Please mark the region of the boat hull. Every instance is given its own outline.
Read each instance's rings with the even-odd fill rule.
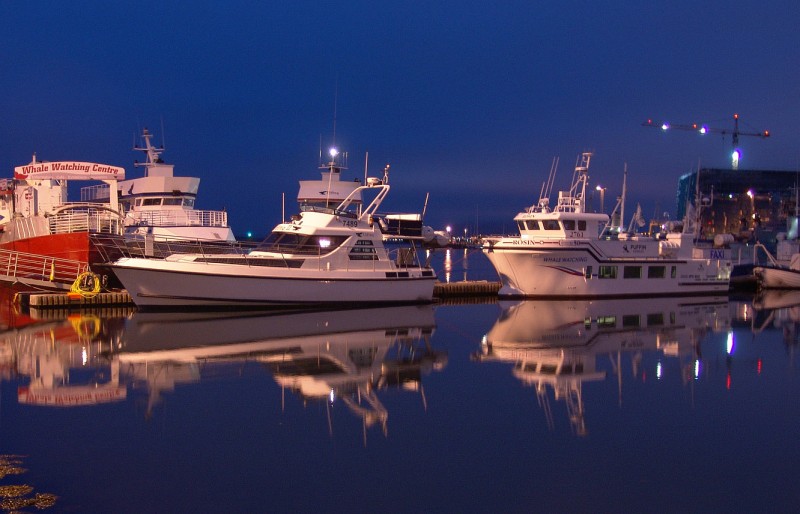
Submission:
[[[800,271],[787,268],[769,267],[755,267],[753,270],[754,275],[756,276],[760,287],[770,289],[800,289]]]
[[[553,246],[542,245],[538,248],[506,247],[502,243],[484,246],[484,252],[497,271],[502,284],[499,296],[538,297],[630,297],[636,296],[704,294],[726,293],[729,288],[730,264],[708,259],[663,259],[655,257],[637,258],[605,258],[599,250],[591,245]]]
[[[225,306],[262,307],[296,305],[301,306],[328,305],[364,305],[400,303],[426,303],[432,301],[435,274],[431,270],[412,268],[398,272],[372,271],[358,271],[294,270],[243,265],[173,262],[166,260],[135,258],[122,258],[110,267],[139,307],[150,308],[205,306],[210,307]]]

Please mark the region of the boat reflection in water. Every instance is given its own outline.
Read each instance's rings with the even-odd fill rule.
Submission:
[[[308,400],[326,401],[330,407],[338,400],[363,419],[364,428],[378,424],[386,434],[388,412],[376,395],[377,391],[393,386],[419,392],[424,400],[421,378],[426,373],[444,368],[447,355],[430,347],[430,339],[435,327],[432,305],[409,305],[395,307],[349,310],[302,311],[279,314],[231,312],[194,314],[190,313],[138,312],[128,320],[118,345],[110,355],[111,360],[119,362],[120,375],[137,387],[144,385],[148,392],[148,415],[159,402],[163,392],[172,390],[177,384],[198,382],[205,376],[220,376],[226,366],[238,373],[245,362],[260,363],[269,370],[278,384]]]
[[[576,434],[587,435],[582,392],[582,383],[606,380],[606,371],[597,365],[600,358],[609,358],[610,368],[622,387],[622,352],[632,352],[633,377],[639,376],[643,351],[660,351],[666,356],[679,358],[684,380],[688,380],[694,375],[699,353],[699,344],[709,332],[727,332],[730,328],[728,297],[683,297],[581,301],[523,301],[503,304],[504,310],[484,339],[478,361],[514,362],[514,376],[535,389],[549,426],[554,427],[548,390],[552,389],[555,400],[565,402],[570,423]]]
[[[753,299],[752,304],[754,314],[751,318],[752,330],[756,334],[768,329],[773,328],[782,331],[784,343],[792,350],[800,341],[800,290],[790,290],[768,289],[762,291]]]
[[[126,400],[127,388],[120,380],[118,363],[107,361],[104,356],[113,343],[115,329],[113,325],[119,325],[123,318],[102,319],[90,314],[76,314],[52,321],[44,321],[31,318],[25,326],[3,331],[0,335],[0,352],[2,379],[7,380],[14,376],[28,377],[27,384],[18,386],[17,397],[19,403],[38,406],[57,407],[85,406]]]

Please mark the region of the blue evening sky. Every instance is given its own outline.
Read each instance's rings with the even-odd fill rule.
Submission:
[[[555,188],[567,188],[578,153],[593,150],[591,181],[608,187],[604,204],[609,211],[621,189],[623,166],[628,166],[628,213],[640,202],[648,218],[657,210],[674,213],[678,177],[698,166],[729,167],[730,138],[641,127],[647,118],[733,129],[732,113],[740,113],[742,132],[771,131],[770,139],[741,136],[742,168],[795,170],[800,159],[800,47],[797,29],[800,7],[797,1],[545,1],[477,2],[473,1],[337,2],[316,1],[134,2],[0,0],[0,160],[7,178],[35,152],[41,160],[85,160],[124,166],[131,176],[138,176],[131,163],[142,156],[131,150],[134,134],[148,126],[161,142],[163,122],[167,162],[175,163],[176,174],[202,177],[198,208],[227,209],[235,232],[266,232],[280,220],[282,193],[293,208],[298,179],[318,179],[320,138],[326,147],[333,139],[334,101],[337,89],[336,144],[350,155],[346,178],[362,177],[366,151],[372,176],[390,163],[392,191],[385,208],[394,211],[419,210],[430,192],[426,222],[438,228],[451,223],[455,231],[510,232],[514,214],[536,201],[554,156],[561,159]]]

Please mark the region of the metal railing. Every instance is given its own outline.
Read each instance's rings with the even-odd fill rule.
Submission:
[[[114,234],[121,234],[122,226],[119,216],[109,211],[89,207],[84,209],[76,210],[66,210],[48,217],[50,232],[54,234],[81,232],[92,232]]]
[[[64,285],[71,285],[79,275],[89,270],[88,264],[75,260],[56,258],[38,254],[32,254],[8,250],[0,250],[0,280],[44,286],[51,285],[62,289]]]
[[[165,226],[192,226],[215,227],[227,227],[227,212],[223,211],[205,210],[166,209],[164,210],[140,211],[131,211],[126,216],[126,223],[130,225]]]
[[[374,248],[374,253],[350,253],[354,249],[362,250],[365,246],[355,245],[343,245],[332,252],[327,250],[323,252],[319,246],[284,248],[282,250],[273,248],[258,248],[260,244],[253,242],[223,242],[211,240],[162,239],[156,240],[151,235],[141,236],[131,236],[98,237],[93,243],[107,262],[111,262],[122,256],[163,258],[173,255],[195,254],[201,256],[200,262],[206,260],[221,263],[228,257],[236,262],[250,266],[258,266],[253,262],[264,264],[266,257],[249,257],[250,252],[256,249],[267,251],[275,254],[274,261],[277,267],[292,267],[289,262],[297,260],[293,256],[302,255],[304,260],[315,259],[319,269],[336,270],[351,270],[357,264],[359,269],[363,269],[363,263],[368,260],[376,270],[379,262],[393,261],[398,269],[421,266],[417,248],[413,245],[390,248],[382,247]],[[348,256],[344,259],[327,259],[331,254],[344,251]]]

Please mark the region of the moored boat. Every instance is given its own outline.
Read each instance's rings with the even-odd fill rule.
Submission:
[[[278,224],[262,244],[248,251],[236,248],[220,253],[180,253],[161,258],[122,257],[110,266],[138,306],[146,308],[204,306],[248,306],[255,307],[297,305],[330,305],[431,302],[436,273],[428,266],[420,264],[414,238],[406,238],[408,244],[395,247],[386,242],[387,237],[381,230],[381,215],[377,211],[390,189],[387,180],[369,178],[367,184],[354,189],[336,208],[313,206],[292,217],[291,221]],[[364,208],[358,201],[368,190],[375,198]]]
[[[145,145],[133,149],[146,153],[146,162],[135,164],[145,168],[145,176],[126,180],[124,168],[100,163],[71,161],[41,162],[34,156],[31,163],[14,168],[14,179],[0,181],[0,251],[24,253],[28,259],[39,257],[47,271],[63,262],[91,268],[99,274],[104,274],[103,263],[125,254],[125,245],[118,243],[128,238],[179,241],[208,240],[229,242],[234,240],[233,233],[227,223],[227,214],[223,211],[201,211],[194,208],[200,178],[174,176],[172,165],[164,163],[160,156],[164,149],[151,145],[151,134],[145,129],[142,136]],[[68,184],[73,181],[93,181],[99,184],[81,188],[81,201],[69,200]],[[50,275],[56,277],[52,286],[60,286],[66,274],[54,269]],[[14,275],[7,278],[24,282],[25,277]]]
[[[520,213],[514,218],[519,230],[519,236],[485,238],[483,250],[495,268],[502,283],[500,296],[541,297],[614,297],[660,295],[711,294],[728,291],[731,268],[730,259],[707,257],[694,244],[694,234],[674,231],[661,238],[624,233],[612,234],[609,230],[609,218],[606,214],[586,212],[586,191],[591,153],[584,153],[579,158],[570,190],[559,192],[557,204],[551,209],[546,190],[537,204]]]

